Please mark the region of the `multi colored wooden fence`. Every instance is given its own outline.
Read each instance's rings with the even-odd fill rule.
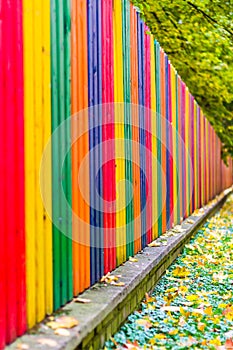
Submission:
[[[94,283],[103,275],[143,248],[152,240],[232,184],[232,160],[228,169],[220,159],[221,143],[198,105],[139,15],[128,0],[0,0],[0,109],[1,113],[0,136],[0,220],[1,224],[0,247],[0,295],[1,299],[0,318],[0,349],[16,337]],[[65,127],[57,129],[59,137],[52,138],[51,147],[47,147],[51,159],[45,173],[39,178],[42,153],[51,135],[62,122]],[[80,168],[88,154],[89,160],[83,177],[77,181]],[[77,124],[72,116],[84,110],[86,116]],[[44,209],[40,191],[47,194],[47,205]],[[68,210],[62,199],[63,193],[74,212]],[[61,154],[70,147],[71,139],[73,145],[63,160]],[[85,224],[85,230],[74,217],[79,217]],[[81,137],[75,139],[77,132]]]

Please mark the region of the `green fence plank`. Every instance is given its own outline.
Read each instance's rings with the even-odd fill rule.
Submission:
[[[54,309],[58,308],[72,298],[72,251],[71,230],[71,218],[67,211],[66,205],[62,200],[62,189],[69,203],[71,203],[71,165],[70,154],[64,159],[60,159],[60,154],[69,149],[70,137],[70,128],[64,125],[59,131],[58,136],[53,139],[52,148],[53,182],[53,235],[54,275]],[[70,43],[70,11],[68,1],[62,2],[58,0],[51,0],[51,52],[52,96],[52,132],[70,116]],[[62,176],[59,175],[62,167]]]

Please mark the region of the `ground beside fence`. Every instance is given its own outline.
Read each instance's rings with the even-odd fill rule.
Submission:
[[[233,276],[233,196],[231,196],[220,211],[203,225],[190,243],[186,245],[182,254],[171,266],[156,286],[152,294],[144,299],[138,311],[129,316],[128,321],[115,336],[107,342],[105,349],[157,349],[182,349],[186,348],[205,349],[233,349],[233,294],[232,290]]]

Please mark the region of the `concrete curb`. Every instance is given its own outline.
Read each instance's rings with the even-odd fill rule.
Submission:
[[[69,330],[69,336],[63,336],[55,335],[53,330],[46,326],[47,319],[35,328],[17,340],[5,349],[35,349],[46,350],[50,349],[59,350],[88,349],[99,350],[104,346],[104,342],[111,337],[111,335],[117,331],[122,323],[126,320],[129,314],[134,311],[143,298],[146,292],[150,291],[154,286],[161,276],[181,252],[185,244],[210,216],[214,215],[232,192],[232,187],[226,191],[207,207],[203,207],[203,214],[200,216],[191,216],[183,222],[182,227],[186,231],[167,237],[162,236],[156,241],[167,240],[166,245],[162,245],[158,247],[147,247],[141,252],[136,255],[137,262],[132,262],[128,261],[110,274],[113,275],[121,275],[120,281],[125,283],[124,287],[120,287],[109,285],[106,286],[98,283],[86,291],[80,297],[90,299],[92,303],[82,304],[71,302],[65,306],[59,312],[74,317],[79,321],[79,325]],[[188,223],[189,219],[192,219],[194,223]]]

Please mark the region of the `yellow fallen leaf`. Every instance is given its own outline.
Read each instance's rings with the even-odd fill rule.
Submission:
[[[196,301],[200,298],[199,297],[198,295],[190,295],[186,296],[186,299],[189,301]]]
[[[147,303],[156,302],[156,298],[155,297],[151,297],[147,292],[145,295],[145,298]]]
[[[228,312],[225,316],[228,320],[233,321],[233,312]]]
[[[203,213],[199,211],[201,210],[195,210],[192,214],[192,216],[201,216],[202,214]]]
[[[161,245],[161,243],[159,242],[153,241],[155,242],[153,242],[147,245],[150,247],[160,247]]]
[[[54,330],[60,327],[60,323],[59,325],[56,321],[50,321],[52,322],[48,322],[46,325],[50,328]]]
[[[220,323],[220,319],[218,315],[214,315],[216,316],[210,318],[210,319],[213,323],[217,325],[218,324]]]
[[[109,271],[106,275],[102,276],[102,279],[101,277],[100,282],[106,282],[106,281],[109,277],[110,276],[110,272]]]
[[[110,284],[114,286],[118,286],[122,287],[126,285],[125,284],[124,282],[116,282],[112,281]]]
[[[153,339],[166,339],[166,336],[163,334],[155,334],[153,337]]]
[[[188,290],[188,287],[184,286],[180,286],[178,289],[178,292],[184,295]]]
[[[172,274],[174,275],[172,276],[183,278],[188,277],[186,276],[190,275],[190,271],[184,267],[182,267],[178,266],[177,268],[173,270]]]
[[[177,297],[178,293],[178,292],[174,293],[169,293],[166,297],[165,295],[164,299],[167,303],[167,305],[171,305],[169,304]]]
[[[111,284],[113,282],[117,282],[120,276],[121,277],[120,275],[111,275],[109,271],[106,275],[101,278],[100,282],[110,283]]]
[[[177,291],[177,287],[175,287],[173,288],[168,289],[164,292],[167,293],[173,293]]]
[[[187,223],[190,224],[194,224],[195,222],[195,221],[191,219],[187,219],[185,222],[186,225]]]
[[[54,321],[55,317],[53,316],[48,316],[48,320],[50,321]]]
[[[169,333],[171,335],[177,335],[178,333],[178,329],[172,329],[174,330],[170,330]]]
[[[191,312],[187,310],[187,312],[185,308],[181,307],[180,306],[180,311],[181,315],[185,316],[186,318],[189,317],[190,313]]]
[[[208,307],[204,310],[204,312],[205,314],[211,316],[212,314],[212,307],[210,306]]]
[[[203,331],[204,331],[204,330],[206,326],[206,324],[199,322],[198,325],[198,330]]]
[[[218,308],[223,308],[224,310],[227,306],[228,305],[224,303],[220,303],[218,306]]]
[[[54,330],[58,329],[59,328],[68,328],[66,329],[72,328],[78,325],[79,324],[78,319],[77,321],[74,317],[66,316],[62,316],[53,321],[49,322],[48,321],[47,326]]]
[[[138,262],[138,259],[135,258],[130,256],[129,259],[130,262]]]
[[[210,345],[221,346],[221,342],[218,336],[217,338],[210,340],[209,343]]]

